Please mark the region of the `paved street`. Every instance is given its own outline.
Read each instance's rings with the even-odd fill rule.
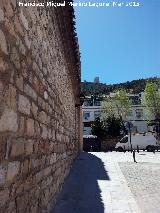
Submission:
[[[125,153],[112,152],[104,153],[81,153],[78,157],[71,170],[70,174],[65,182],[61,195],[60,195],[56,206],[53,212],[56,213],[125,213],[159,213],[160,195],[160,153],[156,153],[156,154],[144,152],[136,153],[137,164],[133,162],[132,154],[127,152]]]

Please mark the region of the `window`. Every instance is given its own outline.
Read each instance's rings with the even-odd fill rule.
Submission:
[[[91,123],[90,122],[86,122],[82,125],[84,125],[84,127],[91,127]]]
[[[142,118],[143,114],[143,110],[141,109],[136,109],[136,117],[138,118]]]
[[[83,119],[87,121],[91,120],[90,119],[90,112],[83,112]]]
[[[129,117],[133,116],[132,110],[130,110],[127,115]]]
[[[133,96],[135,97],[131,97],[129,98],[133,106],[134,105],[139,105],[141,102],[139,96]]]
[[[95,101],[94,104],[94,106],[101,106],[101,102],[99,101]]]
[[[99,117],[100,119],[100,111],[95,111],[94,114],[94,119],[98,118]]]
[[[127,143],[128,141],[128,137],[125,137],[121,139],[120,142],[121,143]]]
[[[84,102],[84,106],[93,106],[93,101],[91,100],[85,100]]]

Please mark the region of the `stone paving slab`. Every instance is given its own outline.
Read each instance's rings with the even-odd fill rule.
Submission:
[[[66,180],[56,206],[52,213],[124,213],[159,213],[160,195],[160,153],[156,153],[156,154],[144,152],[136,153],[136,159],[138,163],[133,163],[133,158],[132,154],[128,152],[124,153],[113,152],[105,153],[100,152],[98,153],[88,153],[82,152],[77,158],[67,179]]]
[[[69,176],[66,180],[61,194],[58,200],[57,204],[55,208],[52,212],[57,213],[94,213],[114,213],[118,212],[129,213],[138,213],[140,212],[136,203],[129,188],[117,162],[113,158],[113,157],[105,153],[81,153],[78,157],[74,164]]]
[[[160,211],[159,207],[160,203],[160,163],[149,163],[143,162],[136,164],[129,162],[122,162],[120,163],[119,164],[121,169],[127,181],[127,183],[131,190],[140,208],[142,213],[159,213]]]

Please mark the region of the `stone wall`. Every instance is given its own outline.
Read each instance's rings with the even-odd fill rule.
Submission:
[[[0,212],[18,212],[32,213],[49,212],[51,207],[55,203],[57,195],[76,155],[79,147],[80,131],[80,107],[75,105],[79,105],[80,81],[80,66],[77,42],[74,31],[73,13],[73,9],[69,7],[60,8],[56,9],[52,7],[47,8],[33,7],[19,7],[16,0],[0,0]]]

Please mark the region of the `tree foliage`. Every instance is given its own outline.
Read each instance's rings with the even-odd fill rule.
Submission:
[[[92,134],[97,136],[97,137],[101,138],[105,137],[106,133],[106,128],[105,130],[104,122],[101,121],[99,117],[97,117],[91,126],[91,132]]]
[[[145,105],[144,117],[148,119],[149,121],[152,120],[152,115],[154,115],[156,121],[157,121],[159,127],[160,129],[160,90],[158,89],[158,85],[155,83],[147,83],[145,88],[143,102],[142,100],[144,107]]]
[[[130,81],[130,82],[128,81],[124,83],[115,84],[109,85],[101,83],[86,82],[86,81],[81,83],[81,91],[86,95],[92,95],[97,94],[101,95],[108,94],[116,90],[124,89],[128,92],[126,93],[139,93],[143,91],[144,91],[145,87],[147,82],[152,82],[158,84],[160,84],[159,78],[155,77],[153,78],[142,79],[136,80]]]
[[[125,90],[121,89],[122,90],[117,91],[113,97],[108,97],[103,103],[103,117],[104,119],[109,116],[116,117],[120,119],[121,121],[126,119],[126,117],[131,108],[131,103],[127,94]]]
[[[144,94],[145,102],[146,107],[152,112],[150,113],[153,113],[157,119],[160,119],[160,91],[158,90],[158,86],[154,83],[147,83],[146,86]]]
[[[121,130],[123,129],[123,125],[121,120],[120,119],[113,116],[110,116],[105,119],[106,120],[101,121],[100,118],[96,118],[96,119],[93,123],[91,127],[91,130],[92,134],[97,136],[102,139],[106,136],[114,136],[112,137],[120,136]]]
[[[112,136],[117,137],[115,136],[120,136],[121,130],[123,129],[123,125],[121,120],[120,119],[115,117],[116,116],[110,116],[103,122],[105,122],[105,126],[104,124],[106,130],[106,134]]]

